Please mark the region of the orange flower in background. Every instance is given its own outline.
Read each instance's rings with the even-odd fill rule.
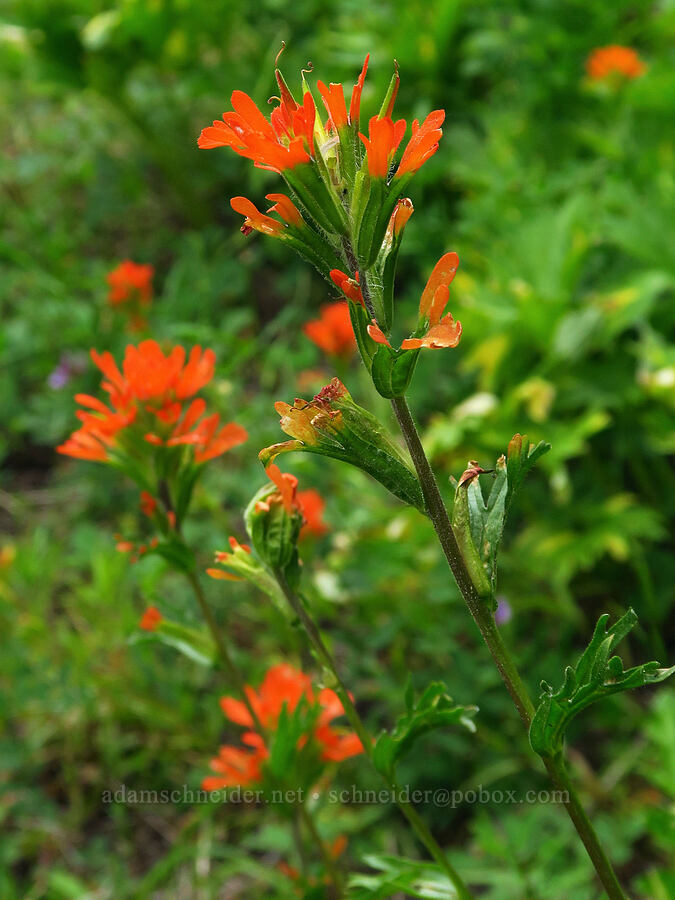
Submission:
[[[154,631],[163,619],[162,615],[156,607],[150,606],[145,611],[139,623],[139,628],[148,631]]]
[[[129,317],[128,324],[128,331],[140,331],[147,327],[147,321],[145,317],[145,311],[152,301],[154,268],[150,265],[138,264],[126,259],[105,277],[109,285],[108,301],[111,306],[119,309],[123,308]]]
[[[305,747],[309,739],[314,741],[324,761],[338,762],[363,752],[363,745],[354,733],[337,731],[332,724],[334,719],[345,714],[342,703],[332,689],[324,689],[315,694],[309,677],[285,662],[269,669],[258,691],[247,685],[245,689],[249,704],[265,732],[274,732],[283,709],[292,714],[303,700],[319,714],[312,717],[312,731],[300,738],[299,747]],[[242,741],[250,750],[229,746],[221,747],[218,757],[211,761],[211,769],[218,774],[202,780],[204,790],[214,790],[239,785],[247,785],[261,780],[263,764],[268,755],[264,737],[253,730],[256,724],[247,705],[243,701],[230,697],[222,697],[220,704],[225,716],[233,723],[248,729],[242,736]]]
[[[193,448],[193,458],[196,463],[202,463],[245,441],[248,433],[240,426],[230,422],[221,427],[218,413],[202,419],[206,409],[206,402],[199,397],[186,405],[186,401],[204,387],[213,377],[215,365],[214,351],[194,346],[187,359],[184,347],[174,346],[166,355],[155,340],[127,346],[121,371],[110,353],[91,350],[92,359],[104,375],[101,386],[108,395],[110,407],[94,396],[79,394],[74,398],[84,408],[76,413],[82,424],[57,450],[62,454],[89,460],[110,461],[113,450],[125,454],[121,441],[123,433],[128,432],[131,438],[158,446],[174,447],[187,444]]]
[[[140,498],[140,508],[143,514],[151,518],[157,507],[157,501],[148,491],[142,490]]]
[[[297,493],[297,502],[303,515],[305,521],[300,532],[300,539],[311,535],[316,536],[320,536],[326,533],[329,529],[322,517],[325,506],[325,502],[317,490],[313,489],[308,489]]]
[[[249,750],[227,745],[221,746],[217,757],[211,760],[210,767],[217,775],[203,778],[202,789],[209,791],[214,791],[229,787],[240,786],[246,786],[260,781],[262,777],[262,764],[268,755],[262,739],[253,732],[248,732],[242,735],[242,742],[253,749]]]
[[[590,78],[594,80],[602,80],[614,75],[618,75],[628,79],[634,79],[643,75],[647,67],[633,48],[617,45],[610,45],[593,50],[586,61],[586,69]]]
[[[132,300],[136,300],[143,304],[148,304],[152,298],[153,289],[152,282],[154,275],[154,269],[152,265],[135,263],[130,260],[124,260],[105,277],[110,287],[108,298],[111,305],[118,305]]]
[[[349,357],[356,351],[356,342],[349,312],[349,304],[345,301],[335,303],[323,305],[320,309],[320,315],[319,319],[307,322],[303,327],[304,333],[324,352],[331,355]]]

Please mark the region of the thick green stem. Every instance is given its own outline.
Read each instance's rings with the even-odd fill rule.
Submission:
[[[335,661],[327,647],[316,624],[308,612],[301,598],[292,590],[281,572],[275,572],[275,577],[291,608],[302,624],[319,661],[330,674],[334,681],[335,690],[341,700],[346,716],[361,742],[368,758],[372,760],[372,738],[355,707],[350,695],[339,674]],[[472,900],[473,896],[457,872],[447,859],[446,855],[412,804],[404,799],[396,781],[386,781],[396,804],[408,821],[419,840],[442,869],[454,887],[460,900]]]
[[[476,592],[466,568],[444,503],[434,475],[421,443],[417,430],[405,398],[395,398],[391,402],[419,478],[428,513],[451,570],[470,611],[491,653],[504,682],[528,731],[535,711],[527,690],[507,649],[504,644],[488,607]]]
[[[627,896],[620,884],[612,866],[599,841],[592,824],[582,805],[575,789],[567,772],[563,758],[561,756],[556,758],[543,758],[544,764],[552,780],[558,789],[563,792],[565,807],[583,843],[610,900],[627,900]]]
[[[534,713],[534,707],[516,666],[500,635],[490,609],[477,595],[463,561],[447,511],[405,398],[394,398],[392,405],[419,477],[428,512],[449,565],[467,605],[480,631],[528,732]],[[611,900],[627,900],[625,895],[588,817],[584,811],[569,779],[562,760],[555,761],[544,759],[544,763],[553,781],[567,796],[565,807],[586,849],[601,882]]]

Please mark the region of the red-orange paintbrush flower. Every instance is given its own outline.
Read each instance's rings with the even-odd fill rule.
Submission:
[[[407,174],[414,174],[437,151],[442,133],[441,127],[446,113],[442,110],[437,110],[430,113],[420,126],[418,120],[414,120],[412,126],[412,135],[404,151],[394,177],[399,178]]]
[[[435,266],[427,282],[420,301],[418,330],[427,329],[421,336],[405,339],[401,345],[401,350],[455,348],[461,339],[462,327],[460,321],[455,321],[450,313],[443,317],[442,314],[449,300],[449,287],[455,275],[459,262],[457,254],[453,252],[444,255]],[[387,338],[375,322],[368,326],[368,333],[376,343],[391,346]]]
[[[309,677],[284,662],[271,668],[267,673],[258,691],[247,685],[245,691],[249,704],[231,697],[221,698],[221,707],[226,717],[233,723],[248,729],[242,736],[242,740],[251,750],[227,746],[220,748],[219,756],[211,762],[211,768],[218,774],[204,779],[202,785],[205,790],[216,790],[228,787],[255,783],[262,779],[264,762],[268,755],[264,737],[254,730],[259,722],[266,733],[275,732],[283,710],[292,715],[303,700],[309,707],[308,732],[298,740],[298,749],[304,749],[313,743],[324,761],[338,762],[363,752],[363,745],[354,733],[337,731],[332,724],[334,719],[344,714],[342,703],[333,690],[325,689],[315,694]],[[251,716],[251,708],[256,718]]]
[[[118,305],[132,300],[136,300],[143,304],[148,304],[152,297],[152,283],[154,272],[153,266],[144,264],[138,264],[130,260],[124,260],[105,277],[110,288],[108,298],[111,305]]]
[[[315,109],[311,94],[306,93],[301,107],[287,99],[272,111],[270,121],[266,118],[249,96],[241,91],[235,90],[231,97],[233,111],[223,113],[222,121],[216,120],[213,125],[203,129],[197,145],[204,150],[223,146],[231,148],[238,154],[254,161],[255,165],[280,173],[310,161],[313,150],[313,133]]]
[[[334,269],[330,271],[330,277],[333,282],[349,300],[359,305],[363,306],[364,302],[362,293],[359,282],[360,279],[358,271],[353,278],[338,269]]]
[[[323,81],[319,81],[317,85],[318,89],[330,118],[328,124],[338,131],[348,125],[354,125],[358,123],[360,112],[360,100],[369,60],[369,55],[366,55],[362,70],[357,81],[352,90],[349,113],[347,111],[343,87],[342,83],[331,83],[328,87]]]
[[[304,332],[321,350],[330,355],[349,358],[356,351],[356,342],[351,322],[348,303],[344,301],[323,305],[320,309],[320,315],[319,319],[309,321],[303,327]]]
[[[369,138],[359,132],[359,137],[366,148],[368,171],[371,177],[386,178],[394,156],[401,142],[406,130],[406,122],[402,119],[395,122],[388,116],[382,117],[375,116],[369,120]]]
[[[646,70],[646,66],[633,48],[617,45],[610,45],[593,50],[586,63],[586,69],[590,78],[594,80],[602,80],[614,75],[630,79],[639,78]]]
[[[107,461],[113,449],[124,456],[126,451],[119,439],[122,432],[128,433],[128,440],[135,442],[137,452],[143,442],[159,446],[173,447],[189,444],[193,449],[193,460],[197,463],[205,462],[247,439],[246,430],[233,423],[221,426],[218,414],[202,418],[206,410],[206,402],[199,397],[185,404],[213,378],[216,354],[211,350],[194,347],[187,358],[183,346],[174,346],[166,355],[156,341],[149,340],[127,347],[121,371],[110,352],[91,351],[92,359],[104,375],[101,386],[108,395],[109,407],[96,397],[78,393],[75,399],[84,408],[76,413],[82,425],[66,442],[57,448],[58,452],[83,459]]]

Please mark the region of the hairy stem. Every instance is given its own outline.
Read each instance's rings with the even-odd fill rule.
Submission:
[[[465,566],[437,482],[423,448],[406,400],[402,397],[391,401],[420,481],[428,513],[451,570],[467,605],[479,629],[528,732],[534,713],[534,707],[513,659],[502,639],[487,604],[478,597]],[[586,849],[601,882],[611,900],[627,900],[625,895],[588,817],[583,809],[562,762],[542,759],[554,783],[567,793],[566,809]]]
[[[335,660],[325,644],[318,627],[308,612],[300,596],[291,589],[283,573],[276,571],[275,576],[291,608],[301,622],[319,661],[331,675],[334,681],[335,690],[341,700],[346,716],[361,742],[368,758],[372,760],[372,739],[352,700],[350,695],[339,674]],[[423,820],[411,803],[403,798],[402,793],[395,781],[385,780],[392,793],[396,804],[408,821],[419,840],[442,869],[454,887],[460,900],[472,900],[472,895]]]
[[[582,804],[567,772],[563,757],[543,758],[543,762],[554,784],[562,791],[565,798],[563,802],[576,830],[582,841],[610,900],[627,900],[627,896],[620,885],[611,863],[598,839],[590,819],[583,808]]]

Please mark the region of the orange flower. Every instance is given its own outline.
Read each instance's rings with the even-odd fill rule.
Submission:
[[[313,150],[313,132],[315,117],[315,105],[310,93],[305,93],[301,107],[294,101],[287,89],[282,88],[282,98],[280,103],[272,112],[269,121],[262,113],[251,98],[244,92],[235,89],[231,97],[233,112],[223,113],[223,121],[215,120],[213,125],[202,130],[198,143],[199,148],[208,149],[224,146],[233,149],[237,154],[253,160],[256,166],[280,173],[310,161]]]
[[[611,45],[594,49],[586,61],[586,69],[590,78],[594,80],[602,80],[614,75],[622,76],[628,79],[634,79],[643,75],[646,70],[646,66],[635,51],[631,48],[618,45]]]
[[[266,467],[265,471],[270,480],[277,486],[277,492],[267,495],[264,501],[259,501],[256,505],[256,511],[269,511],[271,504],[281,502],[285,508],[286,512],[290,514],[298,510],[298,505],[296,495],[298,478],[289,473],[282,473],[277,465],[273,464]]]
[[[108,299],[112,305],[118,305],[131,300],[136,300],[143,304],[148,304],[152,297],[152,281],[154,274],[154,269],[152,265],[137,264],[130,260],[124,260],[105,277],[110,287]]]
[[[328,88],[323,81],[319,81],[317,85],[318,89],[330,118],[327,124],[335,130],[339,130],[350,124],[354,125],[358,123],[360,112],[360,100],[368,66],[369,58],[369,53],[365,59],[360,75],[352,91],[349,113],[347,111],[342,83],[331,83]]]
[[[383,117],[373,116],[369,122],[369,138],[359,132],[359,137],[366,148],[369,175],[373,177],[386,178],[388,174],[391,163],[405,133],[407,123],[402,119],[395,122],[388,116]]]
[[[402,342],[401,348],[405,350],[421,348],[432,349],[454,348],[458,345],[462,331],[462,324],[458,321],[454,321],[452,314],[448,314],[436,324],[430,327],[426,334],[420,338],[407,339]]]
[[[147,631],[154,631],[163,619],[162,615],[156,607],[150,606],[145,611],[139,623],[140,628]]]
[[[218,757],[211,760],[210,767],[217,775],[204,778],[202,782],[202,789],[209,791],[213,791],[236,786],[246,786],[260,781],[262,776],[262,764],[268,755],[262,739],[255,732],[248,732],[242,735],[242,742],[253,748],[251,752],[237,747],[225,745],[220,747]]]
[[[217,414],[202,419],[207,404],[199,397],[185,407],[184,401],[193,396],[213,378],[216,354],[210,349],[192,348],[187,361],[185,349],[176,345],[165,355],[156,341],[149,340],[127,346],[121,372],[110,352],[91,351],[92,359],[105,376],[100,386],[109,394],[110,408],[96,397],[78,393],[75,398],[85,409],[76,413],[83,425],[56,449],[61,453],[83,459],[110,461],[112,449],[122,451],[117,437],[123,430],[132,429],[139,439],[158,446],[172,447],[184,444],[194,446],[194,462],[202,463],[245,441],[248,435],[241,426],[231,423],[219,428],[220,420]]]
[[[269,194],[266,198],[274,201],[274,205],[267,212],[277,212],[283,220],[282,222],[260,212],[253,202],[244,197],[235,197],[230,201],[232,209],[245,216],[244,224],[241,228],[241,232],[246,236],[254,230],[272,237],[287,238],[289,234],[296,230],[304,228],[305,224],[299,211],[288,197],[282,194]]]
[[[323,689],[315,696],[309,677],[285,662],[269,669],[258,691],[247,685],[245,691],[251,708],[265,731],[273,732],[276,728],[283,709],[292,714],[303,699],[312,708],[319,709],[310,733],[300,738],[299,747],[304,747],[309,739],[314,740],[324,761],[338,762],[363,752],[363,747],[357,736],[351,732],[339,733],[331,724],[335,718],[344,715],[342,703],[332,689]],[[219,756],[211,762],[211,768],[219,775],[204,779],[202,785],[205,791],[253,783],[262,779],[262,765],[268,754],[264,737],[252,730],[256,725],[246,703],[231,697],[222,697],[220,703],[225,716],[232,722],[249,730],[242,735],[242,742],[251,747],[252,751],[230,746],[221,747]]]
[[[356,341],[354,335],[349,312],[349,305],[345,300],[337,303],[323,305],[320,310],[320,318],[306,323],[303,328],[306,335],[321,349],[328,354],[337,356],[350,357],[356,349]]]
[[[360,279],[358,271],[353,278],[338,269],[334,269],[330,271],[330,277],[333,282],[349,300],[363,306],[364,302],[359,282]]]
[[[147,491],[143,490],[141,493],[140,502],[140,506],[141,510],[146,516],[151,517],[154,513],[157,506],[157,502],[153,496]]]
[[[445,117],[445,110],[437,110],[428,114],[421,127],[417,119],[412,122],[412,135],[406,147],[394,177],[399,178],[407,174],[414,174],[432,156],[437,152],[442,132],[441,127]]]
[[[456,273],[460,261],[456,253],[450,252],[441,257],[431,274],[420,299],[418,332],[421,328],[426,328],[426,333],[421,336],[405,339],[401,345],[401,350],[455,348],[459,342],[462,331],[461,323],[454,320],[451,314],[441,317],[449,299],[449,287]],[[377,343],[391,346],[388,340],[375,321],[367,326],[370,337]]]
[[[319,536],[324,534],[329,530],[327,524],[322,520],[322,515],[325,507],[325,503],[319,492],[314,489],[308,489],[297,493],[297,501],[304,518],[304,522],[300,534],[301,539],[310,535]]]
[[[283,220],[288,225],[298,228],[303,228],[305,224],[300,212],[290,198],[283,194],[277,193],[271,193],[266,195],[266,199],[272,201],[273,205],[267,212],[276,212]]]
[[[245,216],[244,224],[241,228],[241,232],[246,235],[250,234],[254,230],[267,235],[276,237],[281,236],[285,229],[283,223],[264,214],[259,211],[253,202],[242,196],[232,198],[230,203],[233,210]]]

